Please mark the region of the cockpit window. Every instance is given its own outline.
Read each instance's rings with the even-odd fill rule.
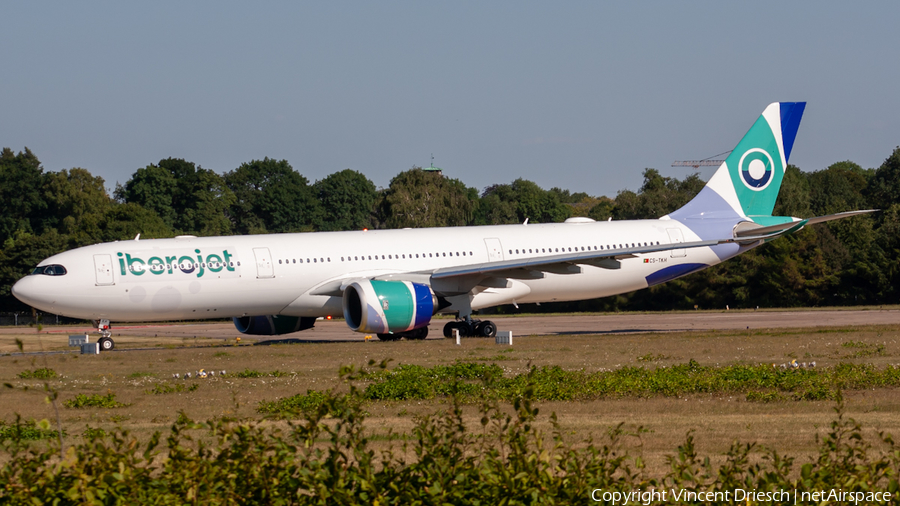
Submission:
[[[34,269],[31,274],[36,275],[40,274],[42,275],[59,276],[67,274],[66,268],[61,265],[48,265],[46,266],[39,266]]]

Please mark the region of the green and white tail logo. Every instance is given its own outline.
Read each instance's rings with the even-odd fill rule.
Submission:
[[[744,215],[749,217],[763,215],[771,215],[781,184],[786,166],[783,155],[779,109],[778,103],[769,106],[763,113],[726,160],[729,174]]]
[[[769,105],[710,180],[708,186],[726,201],[739,214],[750,218],[771,216],[786,169],[787,162],[806,103],[774,103]]]

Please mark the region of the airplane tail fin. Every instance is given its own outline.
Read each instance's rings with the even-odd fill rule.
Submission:
[[[763,224],[768,224],[775,204],[806,102],[782,102],[769,105],[696,197],[684,207],[670,214],[670,218],[681,218],[733,214]]]

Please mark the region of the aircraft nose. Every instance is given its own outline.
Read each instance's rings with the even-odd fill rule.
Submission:
[[[12,286],[11,291],[12,295],[22,302],[32,306],[35,306],[39,298],[39,290],[36,284],[33,276],[25,276]]]

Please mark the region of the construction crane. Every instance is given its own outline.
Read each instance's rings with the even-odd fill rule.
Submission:
[[[731,150],[728,151],[724,152],[702,160],[694,160],[676,161],[672,163],[671,167],[689,167],[698,168],[702,166],[719,166],[726,160],[717,158],[721,156],[730,153]]]

